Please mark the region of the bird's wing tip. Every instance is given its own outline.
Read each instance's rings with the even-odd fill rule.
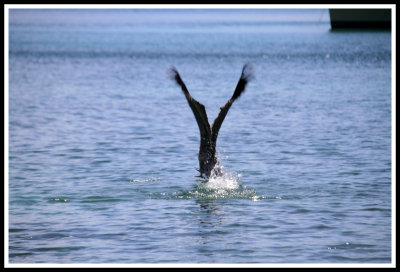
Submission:
[[[242,75],[240,76],[248,81],[254,79],[255,75],[255,69],[254,65],[249,62],[248,62],[246,63],[245,63],[242,70]]]

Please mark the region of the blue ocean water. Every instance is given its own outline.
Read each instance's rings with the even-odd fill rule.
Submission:
[[[115,10],[11,9],[9,13],[9,192],[9,263],[391,263],[391,33],[383,31],[330,31],[328,10],[156,10]],[[248,61],[255,67],[255,78],[229,111],[220,131],[217,147],[225,175],[205,182],[197,177],[199,133],[194,117],[180,89],[168,77],[167,69],[173,64],[177,68],[193,97],[205,105],[210,123],[232,94],[239,78],[242,66]]]

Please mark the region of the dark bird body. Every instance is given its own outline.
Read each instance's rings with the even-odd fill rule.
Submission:
[[[247,64],[243,66],[243,69],[239,81],[232,96],[223,107],[221,107],[218,115],[211,126],[210,126],[204,105],[200,103],[191,96],[179,74],[175,67],[170,68],[172,77],[181,88],[192,111],[199,127],[201,140],[200,141],[200,148],[198,156],[199,164],[199,171],[201,176],[205,175],[208,179],[209,178],[218,161],[216,155],[216,144],[218,133],[227,114],[234,101],[243,93],[247,84],[252,78],[251,66]]]

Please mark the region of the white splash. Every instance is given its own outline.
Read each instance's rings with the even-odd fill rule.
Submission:
[[[262,197],[259,197],[256,192],[252,189],[247,189],[242,183],[242,174],[239,174],[234,171],[226,169],[221,163],[220,157],[225,158],[219,151],[217,154],[217,163],[212,172],[207,182],[201,181],[197,184],[197,188],[194,192],[195,196],[199,198],[215,199],[226,198],[246,198],[255,201],[262,199]]]
[[[240,182],[242,175],[232,171],[228,171],[221,165],[219,161],[212,171],[210,176],[207,182],[202,184],[202,188],[206,189],[217,190],[234,190],[239,188],[240,186]]]

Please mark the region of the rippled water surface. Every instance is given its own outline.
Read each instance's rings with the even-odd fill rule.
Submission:
[[[9,178],[8,182],[9,214],[9,263],[391,263],[391,33],[375,31],[330,31],[328,10],[9,10]],[[167,71],[171,64],[176,66],[193,97],[205,105],[211,122],[233,92],[245,62],[251,62],[256,70],[256,77],[230,110],[220,130],[217,147],[224,174],[207,182],[197,177],[199,134],[194,117],[180,89],[168,78]]]

